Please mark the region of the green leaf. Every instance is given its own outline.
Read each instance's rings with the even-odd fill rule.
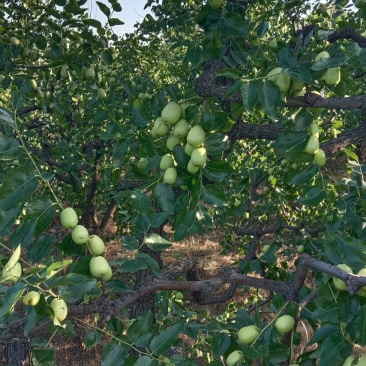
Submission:
[[[136,363],[133,364],[133,366],[154,366],[156,365],[156,361],[150,357],[146,355],[142,355],[144,356],[139,357]]]
[[[281,135],[279,136],[272,146],[275,149],[281,152],[289,152],[287,151],[296,152],[300,152],[304,150],[306,146],[309,139],[309,134],[305,131],[286,131]]]
[[[211,343],[213,354],[215,358],[218,358],[226,352],[230,346],[231,342],[230,338],[226,333],[220,332],[216,332],[218,333],[215,333],[212,339]]]
[[[319,167],[315,164],[308,165],[305,169],[294,175],[290,174],[286,175],[285,178],[286,183],[292,184],[295,185],[299,185],[309,183],[312,179],[319,171]]]
[[[4,236],[9,234],[12,227],[12,225],[21,213],[23,209],[23,205],[19,205],[19,206],[11,208],[11,209],[4,211],[0,211],[0,236]]]
[[[343,150],[347,155],[348,156],[352,159],[358,162],[359,161],[359,157],[354,152],[348,148],[343,148]]]
[[[37,238],[31,243],[27,249],[27,256],[30,261],[34,263],[35,263],[39,262],[45,258],[50,254],[52,245],[53,244],[55,240],[55,235],[51,235],[47,234],[49,235],[44,235]]]
[[[38,181],[32,168],[24,166],[20,166],[13,169],[4,177],[0,191],[0,209],[5,211],[15,206],[29,198],[36,190],[38,185]]]
[[[291,354],[290,350],[288,346],[284,344],[275,343],[271,343],[269,346],[269,357],[272,363],[276,364],[280,364],[285,361],[288,360]]]
[[[348,355],[352,353],[353,345],[348,341],[340,334],[332,334],[324,340],[324,341],[321,345],[321,356],[319,357],[319,361],[318,366],[328,366],[334,364],[340,364],[344,361],[345,355]]]
[[[37,220],[34,218],[22,224],[12,231],[9,240],[9,244],[12,248],[16,248],[19,244],[21,244],[23,248],[28,246],[32,240],[35,230]]]
[[[141,99],[135,99],[133,103],[132,110],[132,115],[133,119],[138,127],[142,128],[146,127],[150,119],[148,111],[143,102]]]
[[[5,137],[4,137],[0,139],[0,160],[4,161],[8,160],[12,160],[18,158],[21,153],[21,148],[17,140],[13,138]]]
[[[151,207],[150,198],[144,193],[139,192],[141,191],[132,191],[131,194],[130,199],[132,207],[138,212],[144,214],[142,213],[147,213],[150,211]]]
[[[320,203],[326,196],[325,190],[319,187],[310,187],[303,193],[305,193],[305,197],[301,197],[299,200],[300,203],[304,205],[312,207]]]
[[[155,213],[154,213],[151,219],[151,227],[156,228],[160,227],[170,216],[171,215],[167,212],[157,212]]]
[[[96,1],[97,4],[99,8],[103,13],[104,14],[109,18],[111,14],[110,11],[110,10],[106,5],[99,1]]]
[[[71,233],[63,238],[61,242],[56,244],[57,249],[61,250],[65,255],[73,256],[77,256],[82,254],[85,250],[84,246],[82,245],[75,245],[71,237]]]
[[[217,133],[208,134],[205,139],[204,145],[209,155],[215,155],[220,154],[228,148],[230,144],[229,140],[228,140],[226,135],[221,132],[215,132]]]
[[[188,47],[186,55],[188,60],[192,65],[194,67],[198,69],[204,61],[204,57],[202,47],[196,44],[193,45]]]
[[[163,238],[159,235],[155,233],[152,233],[147,235],[144,239],[144,243],[151,249],[155,251],[163,251],[171,247],[172,243],[169,241]]]
[[[123,249],[130,250],[136,250],[138,249],[140,245],[136,237],[131,235],[127,235],[129,236],[123,236],[121,237],[121,241]]]
[[[277,106],[279,103],[281,98],[280,91],[277,85],[271,81],[266,80],[263,84],[261,89],[260,90],[260,98],[262,105],[264,113],[268,116],[274,121],[276,118],[276,110]]]
[[[257,86],[253,82],[249,82],[249,83],[242,84],[241,89],[243,104],[244,108],[251,114],[254,112],[254,108],[259,99],[259,94]]]
[[[202,199],[207,203],[211,204],[217,207],[222,207],[226,201],[226,195],[215,185],[208,185],[203,187],[202,186],[201,193]]]
[[[68,303],[72,303],[84,298],[84,295],[92,291],[95,286],[96,286],[97,280],[80,274],[70,273],[65,276],[61,277],[60,286],[59,284],[58,290],[62,298]]]
[[[125,360],[126,356],[126,350],[116,341],[111,341],[104,346],[104,348],[102,356],[101,366],[109,366],[124,365],[123,361]]]
[[[122,292],[120,293],[129,292],[133,292],[133,289],[132,289],[120,280],[114,280],[112,279],[107,282],[107,287],[113,291],[114,292]]]
[[[33,348],[32,350],[32,354],[34,357],[37,363],[37,365],[48,366],[54,366],[56,365],[54,361],[55,359],[55,349],[53,348],[45,348],[39,349]]]
[[[89,349],[95,346],[100,343],[103,339],[103,337],[104,333],[98,330],[88,332],[84,338],[84,342],[85,344],[87,349]]]
[[[210,34],[204,38],[203,43],[203,52],[207,59],[218,59],[221,57],[223,50],[221,40],[217,37],[212,34]]]
[[[109,25],[112,27],[117,25],[121,25],[125,24],[124,22],[117,18],[110,18],[108,21]]]
[[[2,122],[6,124],[12,128],[14,131],[16,128],[16,127],[13,116],[8,113],[7,111],[2,108],[0,108],[0,122]]]
[[[246,37],[248,33],[248,29],[244,26],[245,22],[243,18],[234,12],[228,12],[230,11],[226,12],[225,17],[220,19],[218,26],[222,33],[222,35],[225,35],[231,37]]]
[[[107,120],[109,115],[107,111],[106,110],[98,109],[93,115],[92,119],[92,123],[99,125],[100,124],[104,121]]]
[[[35,231],[35,235],[39,235],[47,229],[48,229],[54,217],[56,210],[56,205],[51,201],[49,197],[45,196],[38,196],[37,198],[29,203],[26,208],[26,218],[28,219],[37,218],[37,223]]]
[[[3,295],[2,298],[2,303],[0,309],[0,319],[6,316],[8,312],[12,309],[15,304],[21,297],[26,288],[24,283],[20,282],[18,282],[10,287]]]
[[[311,69],[315,71],[324,70],[332,67],[341,66],[344,64],[347,59],[346,55],[342,55],[344,56],[336,57],[338,58],[332,57],[328,58],[324,58],[312,64],[312,65]]]
[[[203,172],[204,176],[208,179],[212,181],[222,181],[228,177],[232,172],[232,168],[231,167],[227,162],[219,160],[208,161],[203,170]]]
[[[269,29],[270,24],[266,21],[265,21],[261,23],[256,29],[257,36],[260,38],[262,38]]]
[[[153,335],[152,332],[153,320],[152,311],[147,311],[149,312],[145,312],[133,321],[127,330],[127,336],[131,343],[139,347],[144,347],[148,345]]]
[[[150,343],[150,348],[154,355],[159,355],[165,352],[170,349],[170,348],[175,342],[178,338],[179,335],[183,329],[183,325],[181,324],[176,324],[166,329],[161,331],[158,335],[153,338]]]
[[[289,48],[285,47],[286,48],[281,48],[281,49],[278,53],[278,65],[284,69],[293,67],[297,64],[297,60],[296,56]]]
[[[154,200],[158,203],[162,210],[170,214],[174,214],[175,210],[175,196],[172,187],[166,184],[158,184],[153,190],[153,196]]]
[[[223,68],[225,69],[218,70],[216,73],[217,76],[230,78],[235,79],[236,79],[242,76],[241,75],[242,72],[243,71],[232,68]]]

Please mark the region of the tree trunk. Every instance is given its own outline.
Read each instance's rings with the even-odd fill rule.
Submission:
[[[31,349],[29,340],[25,338],[14,338],[6,341],[5,350],[5,366],[32,366],[31,357]]]

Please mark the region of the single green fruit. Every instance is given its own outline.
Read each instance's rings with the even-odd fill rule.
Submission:
[[[348,356],[344,362],[342,366],[351,366],[353,361],[355,360],[355,357],[351,355],[352,356]]]
[[[159,117],[155,120],[153,128],[155,131],[159,136],[163,136],[166,135],[169,129],[169,127],[164,121],[161,117]]]
[[[355,366],[366,366],[366,354],[363,354],[359,359],[357,365]]]
[[[243,215],[243,219],[249,219],[250,215],[249,212],[245,212]]]
[[[191,159],[189,159],[193,162],[191,163],[197,166],[202,167],[206,164],[207,158],[207,152],[205,148],[204,147],[200,147],[194,149],[191,155]]]
[[[15,283],[18,281],[21,276],[22,272],[22,268],[20,263],[18,262],[12,267],[13,268],[8,270],[4,267],[2,271],[2,279],[4,282]]]
[[[111,267],[109,267],[108,272],[100,277],[105,281],[107,281],[111,279],[113,274]]]
[[[304,245],[299,245],[297,248],[297,252],[300,254],[302,254],[305,250],[305,249]]]
[[[169,102],[164,108],[161,114],[161,118],[169,125],[173,125],[173,124],[177,123],[180,118],[181,114],[181,109],[179,105],[177,103],[173,102]]]
[[[109,273],[110,267],[106,259],[102,256],[96,256],[92,258],[91,259],[89,263],[89,268],[91,273],[93,277],[98,278],[105,276]]]
[[[239,207],[241,203],[242,202],[238,199],[235,200],[233,205],[235,206],[233,207]]]
[[[345,291],[347,290],[347,286],[345,282],[339,278],[333,277],[333,282],[335,287],[340,291]],[[352,269],[347,265],[345,264],[338,264],[336,267],[341,269],[348,273],[353,273]]]
[[[314,160],[316,164],[320,167],[323,167],[326,163],[326,157],[325,152],[321,149],[320,149],[316,151],[314,155]]]
[[[330,58],[330,54],[326,51],[323,51],[319,53],[315,58],[315,62],[317,62],[321,60],[321,59],[325,59]]]
[[[229,355],[226,360],[226,365],[229,366],[234,366],[238,364],[240,362],[244,360],[244,356],[242,351],[236,350],[229,354]]]
[[[101,99],[105,99],[106,97],[106,91],[102,88],[98,88],[97,93],[98,97]]]
[[[210,7],[215,10],[219,9],[223,6],[224,2],[224,0],[209,0],[209,2],[208,2]]]
[[[84,75],[86,79],[90,80],[95,79],[96,74],[94,68],[92,67],[88,67],[90,68],[86,69]]]
[[[200,126],[193,126],[188,133],[187,138],[187,143],[195,147],[200,147],[203,143],[205,139],[205,133],[202,127]]]
[[[175,295],[175,299],[178,300],[183,300],[184,296],[182,292],[178,291]]]
[[[91,235],[87,241],[87,242],[92,253],[92,254],[97,256],[103,253],[105,249],[105,245],[103,240],[97,235]]]
[[[295,324],[295,320],[292,316],[288,315],[283,315],[276,320],[275,325],[276,329],[281,333],[286,333],[292,330]]]
[[[38,86],[37,87],[37,82],[33,79],[29,80],[29,81],[31,88],[31,89],[36,90],[37,90]]]
[[[137,168],[138,167],[140,171],[145,171],[148,163],[148,159],[144,158],[140,158],[137,164]]]
[[[366,1],[364,0],[355,0],[354,3],[354,5],[355,7],[360,9],[361,8],[365,7]]]
[[[296,94],[304,90],[304,84],[295,78],[291,78],[291,80],[290,91],[292,95]],[[306,90],[305,91],[306,93]]]
[[[71,234],[72,238],[73,241],[77,244],[86,244],[89,238],[88,230],[83,226],[82,225],[78,225],[74,227]]]
[[[341,78],[340,67],[333,67],[327,69],[324,80],[327,85],[330,86],[334,86],[338,84],[340,82]]]
[[[287,93],[290,88],[291,79],[288,75],[281,73],[275,82],[276,84],[279,88],[282,94],[283,93]]]
[[[44,99],[44,95],[42,91],[39,89],[37,89],[35,93],[36,98],[39,100]]]
[[[189,173],[194,174],[195,174],[199,171],[200,167],[196,165],[193,164],[191,159],[190,159],[187,165],[187,169]]]
[[[78,223],[78,217],[76,212],[73,208],[69,207],[67,207],[61,212],[60,219],[62,227],[68,229],[72,229],[76,227]]]
[[[276,40],[272,40],[268,43],[268,47],[274,50],[276,50],[278,47],[277,41]]]
[[[19,39],[18,39],[15,37],[11,37],[10,39],[10,43],[13,45],[19,45],[20,43]]]
[[[69,77],[68,73],[68,69],[66,65],[62,65],[64,66],[61,66],[60,73],[60,77],[63,79],[67,80]]]
[[[173,134],[178,137],[181,138],[183,138],[187,136],[189,130],[189,126],[188,122],[184,119],[180,119],[175,125],[174,127]]]
[[[181,119],[186,119],[186,111],[185,113],[186,109],[191,105],[188,103],[184,102],[180,104],[181,112],[180,120]]]
[[[0,74],[0,84],[4,81],[5,77],[3,74]]]
[[[167,140],[166,144],[167,148],[171,151],[173,151],[174,147],[174,146],[179,145],[181,141],[179,137],[172,135],[170,135]]]
[[[66,319],[68,311],[67,305],[65,301],[62,299],[56,299],[56,298],[51,301],[50,306],[53,309],[55,318],[60,322]]]
[[[263,253],[267,253],[270,247],[271,246],[267,244],[267,245],[264,246],[262,250]]]
[[[317,123],[311,123],[310,126],[310,133],[317,138],[319,138],[319,127]]]
[[[33,306],[37,305],[40,299],[40,294],[36,291],[29,291],[23,298],[23,303],[24,305]]]
[[[309,140],[306,146],[305,151],[306,152],[309,154],[315,154],[319,149],[319,142],[318,138],[314,137],[315,136],[310,136]]]
[[[177,172],[175,168],[174,167],[170,167],[165,171],[163,179],[164,183],[172,185],[176,182],[177,176]]]
[[[12,254],[8,261],[5,265],[4,268],[9,271],[10,270],[17,264],[20,258],[21,252],[21,244],[19,244]]]
[[[192,153],[195,148],[195,147],[191,145],[188,143],[186,143],[184,147],[184,150],[187,155],[191,156]]]
[[[282,73],[283,69],[281,67],[277,67],[269,72],[266,77],[269,80],[276,82],[278,78]]]
[[[170,154],[166,154],[161,158],[160,165],[160,169],[162,170],[166,170],[172,166],[174,162],[173,156]]]
[[[250,325],[244,327],[239,330],[237,335],[240,342],[244,344],[250,344],[258,337],[260,333],[260,329],[258,328],[254,325]]]
[[[35,61],[34,62],[38,60],[39,58],[39,53],[35,50],[31,50],[30,57],[31,61]]]

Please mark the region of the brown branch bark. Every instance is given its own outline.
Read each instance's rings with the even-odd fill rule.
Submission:
[[[361,48],[365,48],[366,46],[366,38],[360,35],[356,30],[351,27],[347,27],[342,30],[338,31],[334,31],[332,34],[327,37],[327,40],[331,43],[333,43],[340,39],[349,39],[357,43]]]

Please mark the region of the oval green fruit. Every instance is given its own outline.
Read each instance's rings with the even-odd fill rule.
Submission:
[[[187,137],[187,143],[194,147],[200,147],[203,143],[205,139],[205,133],[202,127],[197,125],[197,126],[192,127],[189,131]]]
[[[242,351],[236,350],[229,354],[229,355],[226,360],[226,365],[229,366],[234,366],[238,364],[240,362],[244,360],[244,356]]]
[[[347,357],[342,365],[343,366],[351,366],[353,361],[355,360],[355,357],[351,355]]]
[[[330,54],[326,51],[323,51],[318,54],[317,55],[315,58],[315,62],[317,62],[321,60],[321,59],[325,59],[330,58]]]
[[[180,104],[181,112],[181,117],[179,118],[184,119],[186,118],[186,111],[185,113],[186,109],[191,105],[188,103],[184,102]]]
[[[208,2],[210,7],[215,10],[219,9],[223,6],[224,2],[224,0],[209,0],[209,2]]]
[[[105,249],[105,245],[103,240],[97,235],[90,235],[88,240],[87,241],[88,244],[91,251],[93,255],[97,255],[97,256],[103,253]]]
[[[297,252],[300,254],[302,254],[305,250],[305,249],[304,245],[299,245],[297,248]]]
[[[167,140],[166,144],[167,148],[171,151],[173,151],[173,150],[176,145],[180,145],[180,143],[181,141],[179,137],[172,135],[170,135]]]
[[[291,78],[291,82],[290,89],[291,94],[294,95],[302,91],[303,90],[305,85],[297,79],[295,78]]]
[[[60,219],[62,227],[68,229],[72,229],[76,227],[78,223],[78,217],[76,212],[73,208],[69,207],[67,207],[61,212]]]
[[[36,90],[37,90],[37,82],[33,79],[29,80],[29,81],[31,88],[31,89]]]
[[[237,335],[240,342],[244,344],[250,344],[259,336],[260,332],[259,328],[258,328],[254,325],[250,325],[244,327],[239,330]]]
[[[276,329],[281,333],[286,333],[292,330],[295,324],[295,320],[292,316],[288,315],[283,315],[276,320],[275,325]]]
[[[165,171],[163,179],[164,183],[172,185],[176,182],[177,176],[177,172],[175,168],[174,167],[170,167]]]
[[[173,102],[169,102],[164,108],[161,114],[161,118],[169,125],[173,125],[173,124],[177,123],[180,118],[182,112],[180,107],[177,103]]]
[[[277,67],[269,72],[266,77],[267,77],[267,79],[272,81],[275,82],[276,82],[278,78],[282,73],[283,69],[281,67]]]
[[[19,45],[20,43],[19,39],[18,39],[15,37],[10,37],[10,43],[13,45]]]
[[[190,159],[187,165],[187,169],[189,173],[194,174],[195,174],[199,171],[200,167],[196,165],[193,164],[191,159]]]
[[[305,151],[306,152],[309,154],[315,154],[319,149],[319,139],[314,136],[310,136],[309,140],[306,146]]]
[[[105,281],[107,281],[111,279],[113,274],[111,267],[109,267],[108,272],[100,277]]]
[[[97,93],[98,97],[101,99],[105,99],[106,97],[106,91],[102,88],[98,88]]]
[[[320,167],[323,167],[326,163],[326,157],[325,152],[321,149],[318,149],[314,155],[314,160],[316,164]]]
[[[366,354],[363,354],[359,359],[357,365],[355,366],[366,366]]]
[[[278,47],[277,41],[276,40],[272,40],[268,43],[268,47],[274,50],[276,50]]]
[[[183,138],[187,136],[189,130],[189,126],[188,122],[184,119],[180,119],[175,125],[174,127],[173,134],[178,137],[181,138]]]
[[[67,79],[69,78],[67,66],[66,65],[62,65],[64,66],[61,66],[60,72],[60,76],[61,78],[66,80]]]
[[[184,147],[184,150],[187,155],[191,156],[192,153],[195,148],[195,147],[191,145],[188,143],[186,143]]]
[[[91,273],[93,277],[98,278],[103,277],[101,276],[106,276],[109,272],[110,267],[106,259],[102,256],[96,256],[92,258],[91,259],[89,263],[89,268]]]
[[[83,226],[82,225],[78,225],[74,227],[71,234],[72,238],[73,241],[77,244],[86,244],[89,238],[88,230]]]
[[[202,167],[206,164],[207,158],[207,152],[205,148],[204,147],[200,147],[194,149],[191,155],[191,159],[190,159],[192,163],[193,164],[197,166]]]
[[[166,135],[169,129],[169,127],[164,121],[161,117],[159,117],[155,120],[153,128],[155,131],[159,136],[163,136]]]
[[[65,301],[62,299],[56,299],[56,298],[51,301],[50,306],[53,309],[55,318],[60,322],[66,319],[68,311],[67,305]]]
[[[291,79],[288,75],[281,73],[278,77],[275,83],[279,88],[282,94],[283,93],[287,93],[290,88]]]
[[[8,261],[5,265],[4,268],[7,270],[11,270],[18,262],[20,258],[21,254],[21,244],[19,244],[12,254]]]
[[[345,282],[339,278],[333,277],[333,282],[335,287],[340,291],[345,291],[347,290],[347,286]],[[348,273],[353,273],[352,269],[347,265],[345,264],[339,264],[335,267],[339,268]]]
[[[90,80],[95,79],[96,74],[94,68],[92,67],[88,67],[90,68],[86,69],[84,75],[86,79]]]
[[[166,170],[172,166],[174,162],[173,156],[170,154],[166,154],[161,158],[160,165],[160,169],[162,170]]]
[[[37,305],[40,299],[40,294],[36,291],[29,291],[23,298],[23,303],[24,305],[33,306]]]
[[[335,86],[340,82],[341,78],[340,67],[333,67],[327,69],[324,79],[325,83],[329,86]]]

